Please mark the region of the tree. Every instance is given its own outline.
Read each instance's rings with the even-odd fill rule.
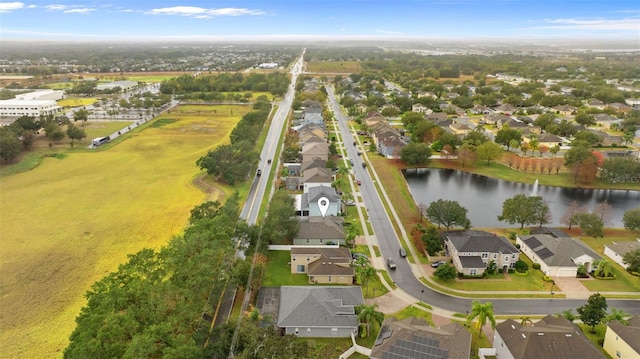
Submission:
[[[507,146],[507,150],[509,150],[511,146],[511,141],[514,140],[520,144],[522,140],[522,133],[518,130],[509,128],[509,125],[504,125],[501,129],[497,131],[495,138],[495,142],[503,145]]]
[[[523,326],[527,326],[527,324],[531,324],[532,325],[533,323],[531,318],[527,316],[523,317],[521,317],[521,325]]]
[[[84,127],[84,124],[88,119],[90,113],[89,112],[89,111],[83,108],[78,110],[73,113],[73,118],[74,122],[82,121]]]
[[[431,156],[431,150],[428,144],[411,142],[407,145],[403,147],[400,153],[400,158],[409,165],[417,165],[426,163]]]
[[[600,173],[600,178],[609,183],[635,183],[640,182],[640,161],[638,158],[630,157],[612,157],[603,161],[602,167]]]
[[[624,325],[628,325],[628,321],[625,319],[632,316],[621,309],[611,308],[611,313],[606,316],[604,320],[606,322],[614,321],[614,320],[618,321]]]
[[[266,235],[269,240],[269,243],[278,244],[290,243],[299,230],[299,222],[295,216],[295,202],[294,198],[290,196],[286,190],[282,189],[275,192],[269,205],[268,213],[263,225],[263,235]]]
[[[356,271],[362,282],[361,284],[364,284],[365,290],[365,294],[368,290],[368,285],[371,279],[373,279],[377,274],[376,269],[370,265],[368,261],[364,257],[360,257],[356,263]]]
[[[518,194],[513,197],[508,199],[503,202],[503,207],[502,214],[498,216],[499,221],[504,221],[510,224],[521,224],[521,230],[525,224],[535,224],[546,218],[545,211],[548,212],[548,208],[543,201],[542,197],[538,196],[528,196],[524,194]]]
[[[524,273],[528,271],[528,264],[524,261],[520,259],[514,264],[514,269],[519,273]]]
[[[612,264],[608,260],[604,259],[597,261],[596,267],[593,273],[594,277],[604,278],[611,277],[612,275]]]
[[[628,272],[633,272],[640,273],[640,249],[636,249],[626,253],[623,257],[623,263],[626,264]]]
[[[595,293],[589,297],[586,304],[576,309],[583,323],[587,325],[591,326],[590,333],[595,333],[595,326],[599,324],[607,315],[606,311],[608,304],[607,306],[606,298],[599,293]]]
[[[429,255],[435,255],[444,248],[442,246],[442,241],[440,237],[439,233],[436,227],[430,224],[423,232],[421,236],[421,240],[425,247]]]
[[[496,319],[495,321],[493,306],[491,302],[482,303],[476,300],[472,301],[472,308],[471,312],[467,318],[467,323],[469,323],[475,319],[476,319],[476,328],[478,329],[480,338],[482,335],[482,327],[486,324],[487,320],[491,323],[491,326],[494,330],[496,325]]]
[[[571,309],[566,309],[568,310],[563,311],[561,315],[563,317],[571,322],[574,322],[577,318],[575,314],[573,313]]]
[[[470,227],[470,222],[467,216],[468,210],[460,205],[457,201],[439,199],[436,201],[431,203],[426,210],[426,216],[430,221],[438,224],[438,229],[442,225],[444,225],[448,231],[451,226],[455,226]]]
[[[52,122],[49,122],[45,127],[45,134],[47,138],[54,142],[58,142],[64,139],[65,135],[64,133],[58,125]]]
[[[439,279],[445,281],[450,281],[455,279],[456,277],[456,271],[455,267],[447,263],[439,266],[438,267],[434,273],[434,276]]]
[[[552,147],[549,150],[551,154],[552,152],[553,157],[555,158],[555,157],[560,150],[560,145],[559,147],[556,143],[556,145]]]
[[[535,215],[540,228],[541,228],[543,224],[547,224],[552,222],[552,214],[549,207],[547,202],[543,200],[541,204],[537,201],[536,200],[535,205],[539,206],[539,207],[535,209]]]
[[[602,221],[597,214],[590,213],[579,213],[575,215],[576,223],[580,229],[590,236],[595,238],[598,237],[603,237],[604,233],[603,232],[604,225]]]
[[[21,149],[21,144],[19,139],[17,135],[11,131],[7,130],[0,130],[0,157],[6,161],[11,161],[17,157],[20,153]]]
[[[498,159],[501,155],[503,150],[499,145],[493,142],[488,141],[478,146],[476,151],[479,159],[487,161],[487,164],[490,164],[492,160]]]
[[[84,138],[87,136],[85,131],[81,128],[77,127],[73,124],[69,124],[66,132],[67,136],[72,140],[71,144],[72,148],[74,143],[73,141],[77,141],[79,142]]]
[[[568,226],[569,230],[571,229],[573,225],[577,223],[575,216],[579,213],[583,213],[587,212],[586,207],[580,207],[576,201],[573,201],[567,208],[561,218],[560,222]]]
[[[623,216],[623,220],[624,228],[630,231],[640,230],[640,207],[637,208],[625,211]]]
[[[384,314],[376,310],[378,303],[371,305],[362,305],[356,306],[356,312],[359,320],[365,327],[365,335],[361,335],[361,337],[367,337],[370,335],[371,323],[376,321],[380,326],[384,320]]]
[[[596,214],[604,224],[610,224],[611,222],[611,205],[609,205],[606,199],[604,201],[599,203],[595,205],[593,210],[592,213]]]

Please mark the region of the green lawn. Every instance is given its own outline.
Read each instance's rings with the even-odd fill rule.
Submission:
[[[603,354],[608,358],[612,358],[604,350],[602,347],[602,343],[604,342],[604,338],[606,331],[606,324],[601,323],[595,326],[595,333],[591,333],[591,327],[587,325],[580,323],[576,323],[578,327],[582,330],[583,334],[597,347],[598,347]]]
[[[289,263],[291,259],[290,256],[290,251],[268,251],[267,258],[267,264],[262,282],[262,286],[302,285],[309,285],[308,275],[304,274],[292,274]]]
[[[411,317],[421,318],[427,321],[430,325],[434,325],[432,321],[432,313],[414,307],[410,305],[399,311],[390,315],[398,320],[402,320]]]
[[[633,276],[616,263],[611,260],[612,267],[612,271],[616,278],[612,280],[600,280],[596,279],[592,280],[581,280],[582,284],[591,291],[600,292],[636,292],[640,296],[640,277]]]
[[[366,298],[372,298],[380,296],[388,292],[387,288],[383,285],[379,277],[377,275],[371,279],[370,279],[366,286],[362,286],[363,296]],[[358,284],[362,283],[358,275],[356,278]]]

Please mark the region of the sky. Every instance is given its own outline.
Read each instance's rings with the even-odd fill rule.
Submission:
[[[277,40],[426,38],[431,39],[495,39],[518,40],[546,38],[561,39],[606,39],[630,41],[635,48],[640,48],[640,0],[262,0],[258,1],[180,0],[62,0],[58,1],[36,1],[0,2],[0,39],[31,40],[112,41],[147,39],[161,41],[178,40]]]

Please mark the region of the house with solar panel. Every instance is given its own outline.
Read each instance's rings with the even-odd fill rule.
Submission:
[[[573,238],[563,233],[556,231],[550,234],[546,234],[518,235],[515,242],[520,245],[520,250],[535,263],[539,263],[541,271],[547,276],[558,277],[576,277],[579,266],[584,265],[587,272],[592,272],[595,268],[594,262],[602,259],[602,257],[578,239]]]
[[[438,328],[430,326],[424,319],[412,317],[401,320],[391,317],[385,319],[369,358],[377,359],[469,359],[471,349],[471,333],[464,327],[458,323],[454,322],[444,325]]]

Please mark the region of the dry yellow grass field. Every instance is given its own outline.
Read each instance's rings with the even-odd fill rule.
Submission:
[[[100,151],[71,152],[63,158],[47,158],[33,170],[0,178],[0,285],[2,289],[0,325],[1,358],[60,358],[75,324],[74,320],[85,303],[83,295],[95,281],[117,268],[130,255],[145,247],[158,248],[184,229],[191,209],[208,197],[214,200],[221,197],[224,189],[217,187],[207,195],[193,185],[192,180],[200,172],[194,162],[210,149],[228,141],[228,135],[241,116],[250,110],[251,106],[196,106],[185,106],[152,122],[148,127],[106,150]]]

